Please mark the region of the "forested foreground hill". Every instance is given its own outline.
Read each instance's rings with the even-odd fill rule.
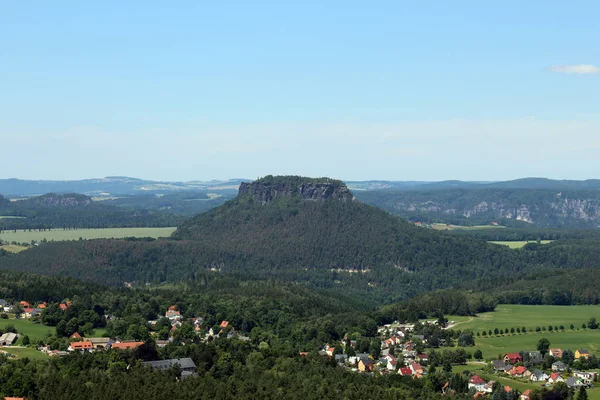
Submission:
[[[417,227],[383,211],[356,201],[342,182],[325,179],[307,179],[295,177],[268,177],[253,183],[242,186],[238,197],[213,210],[195,217],[182,225],[171,240],[97,240],[44,244],[17,255],[6,254],[0,258],[0,268],[52,275],[66,275],[93,282],[115,285],[189,281],[203,281],[213,275],[238,279],[273,279],[318,287],[337,288],[379,302],[391,302],[436,289],[454,287],[493,289],[509,281],[518,281],[541,269],[548,277],[557,270],[592,268],[600,264],[599,252],[593,241],[583,247],[576,243],[560,242],[545,246],[528,246],[520,252],[472,238],[453,236]]]

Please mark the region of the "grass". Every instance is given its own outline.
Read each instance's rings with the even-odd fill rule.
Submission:
[[[4,329],[9,325],[13,325],[17,330],[19,335],[27,335],[32,342],[43,338],[48,333],[52,333],[54,328],[43,325],[35,323],[26,319],[0,319],[0,329]],[[23,339],[19,338],[18,343]]]
[[[14,216],[0,216],[0,219],[23,219],[26,217]]]
[[[456,320],[455,329],[472,329],[475,333],[497,329],[526,328],[528,333],[522,334],[510,334],[475,337],[476,347],[482,351],[484,358],[495,358],[499,354],[524,350],[536,350],[537,342],[543,337],[548,339],[552,347],[575,350],[579,348],[586,348],[592,352],[600,353],[600,330],[583,329],[582,324],[587,322],[591,317],[600,317],[600,306],[537,306],[515,305],[499,305],[494,312],[480,314],[475,317],[460,317],[448,316],[448,320]],[[536,327],[548,329],[548,325],[557,326],[564,325],[565,331],[547,331],[535,332]],[[573,323],[575,330],[569,329]],[[473,351],[476,349],[472,348],[466,350]]]
[[[528,243],[536,243],[536,241],[490,241],[489,243],[497,244],[500,245],[504,245],[514,249],[522,248],[524,246]],[[548,244],[552,242],[552,240],[541,240],[540,244]]]
[[[7,231],[0,233],[0,239],[7,242],[28,243],[32,241],[41,241],[45,239],[49,241],[59,241],[78,240],[79,238],[88,239],[114,238],[135,237],[168,237],[175,231],[176,227],[166,227],[164,228],[116,228],[94,229],[84,229],[68,230],[56,229],[45,231],[30,231],[25,230]]]
[[[49,357],[45,354],[33,348],[26,347],[20,348],[16,348],[12,347],[10,348],[6,348],[0,347],[0,351],[6,352],[12,355],[16,355],[18,359],[25,358],[29,358],[33,360],[47,360]]]
[[[5,246],[0,246],[0,248],[12,253],[18,253],[22,251],[27,249],[28,248],[24,246],[14,245],[3,245]]]

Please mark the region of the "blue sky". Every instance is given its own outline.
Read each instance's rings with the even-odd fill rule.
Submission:
[[[278,174],[325,175],[343,179],[444,180],[496,180],[530,176],[579,179],[597,178],[600,167],[600,23],[600,3],[593,1],[509,1],[365,2],[337,1],[267,2],[177,2],[131,1],[6,3],[0,6],[0,167],[0,177],[70,179],[119,175],[168,180],[218,179]]]

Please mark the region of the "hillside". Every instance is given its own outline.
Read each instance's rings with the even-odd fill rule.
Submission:
[[[132,210],[93,201],[89,196],[74,193],[66,194],[49,193],[44,195],[16,201],[10,201],[0,195],[0,217],[0,230],[31,229],[44,229],[61,228],[65,229],[80,228],[137,227],[149,227],[174,226],[181,222],[184,218],[153,210]]]
[[[414,221],[433,222],[442,222],[463,225],[489,224],[493,222],[499,222],[503,225],[522,227],[528,226],[562,228],[596,228],[600,226],[600,190],[564,190],[560,191],[547,189],[508,189],[476,188],[470,189],[427,190],[396,190],[357,192],[358,199],[365,202]]]

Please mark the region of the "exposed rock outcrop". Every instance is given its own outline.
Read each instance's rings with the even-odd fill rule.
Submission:
[[[286,176],[280,179],[259,180],[249,183],[241,183],[239,190],[239,196],[248,196],[262,204],[266,204],[275,199],[286,197],[299,197],[304,200],[321,201],[330,199],[345,202],[350,202],[354,198],[351,192],[344,183],[326,178],[319,180],[304,178],[291,177],[285,180]]]

